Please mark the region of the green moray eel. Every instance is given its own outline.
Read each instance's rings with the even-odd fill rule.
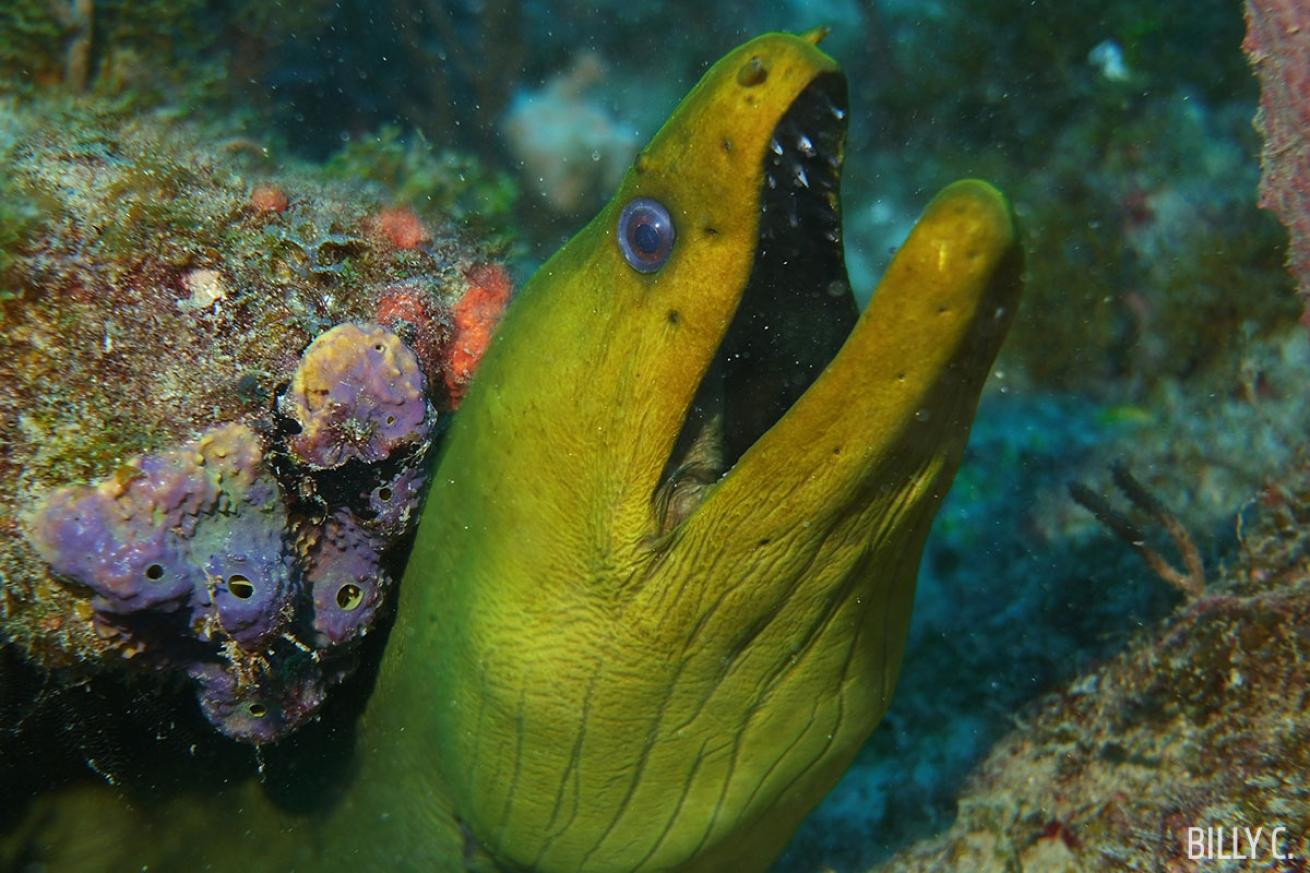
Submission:
[[[917,568],[929,526],[957,468],[983,384],[1018,301],[1020,262],[1010,210],[1000,193],[978,180],[953,184],[930,203],[858,321],[842,261],[837,186],[844,127],[846,83],[815,37],[769,34],[739,47],[710,70],[638,157],[609,206],[543,266],[515,299],[445,442],[402,586],[397,620],[356,738],[353,775],[330,811],[309,820],[276,809],[253,788],[235,788],[220,801],[241,814],[251,841],[234,840],[214,858],[269,859],[270,869],[429,871],[759,871],[767,868],[805,815],[837,781],[890,704],[907,632]],[[195,859],[207,842],[198,837],[185,848]],[[634,205],[655,210],[626,225]]]

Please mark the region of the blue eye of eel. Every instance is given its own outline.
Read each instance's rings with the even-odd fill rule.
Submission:
[[[1018,305],[1022,260],[1010,205],[999,191],[978,179],[952,183],[928,205],[861,315],[851,294],[842,252],[839,186],[847,112],[845,77],[810,35],[773,34],[748,42],[713,67],[636,160],[608,207],[554,255],[514,298],[440,450],[375,683],[353,729],[329,735],[350,768],[312,811],[281,805],[253,778],[136,807],[106,785],[95,800],[51,793],[50,806],[33,808],[41,845],[62,854],[47,870],[384,871],[392,873],[763,873],[804,817],[842,776],[890,704],[908,631],[919,559],[933,519],[959,465],[982,387]]]
[[[629,202],[621,212],[617,225],[618,244],[628,264],[639,273],[651,273],[657,271],[667,262],[675,243],[676,233],[672,218],[666,207],[658,201],[647,197],[638,197]]]

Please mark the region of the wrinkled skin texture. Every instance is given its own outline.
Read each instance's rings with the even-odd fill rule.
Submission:
[[[981,387],[1017,302],[1019,264],[1008,206],[983,182],[957,182],[933,201],[885,276],[868,310],[824,373],[677,525],[662,534],[653,498],[697,390],[746,286],[755,255],[765,148],[780,117],[812,79],[837,67],[807,39],[769,34],[736,50],[711,70],[641,155],[609,206],[545,265],[514,301],[447,438],[402,587],[399,616],[359,732],[353,781],[325,823],[296,821],[273,810],[244,819],[259,830],[262,858],[335,870],[757,871],[766,869],[803,817],[837,780],[889,705],[905,639],[921,547],[960,458]],[[636,195],[661,200],[680,225],[677,247],[663,270],[644,276],[627,267],[611,233],[620,209]],[[767,80],[738,76],[752,57],[767,65]]]

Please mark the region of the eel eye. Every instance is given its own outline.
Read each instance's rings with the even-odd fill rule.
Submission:
[[[667,209],[659,202],[649,198],[640,197],[632,200],[624,207],[618,221],[618,240],[621,251],[631,267],[641,273],[651,273],[661,268],[667,260],[672,250],[676,235],[672,219]]]

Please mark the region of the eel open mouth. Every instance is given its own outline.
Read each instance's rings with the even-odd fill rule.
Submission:
[[[764,433],[782,417],[836,355],[858,318],[844,263],[839,190],[847,116],[847,82],[841,73],[824,73],[802,90],[775,127],[764,155],[758,237],[752,271],[733,318],[698,389],[653,499],[661,533],[671,530],[702,502],[708,491]]]

